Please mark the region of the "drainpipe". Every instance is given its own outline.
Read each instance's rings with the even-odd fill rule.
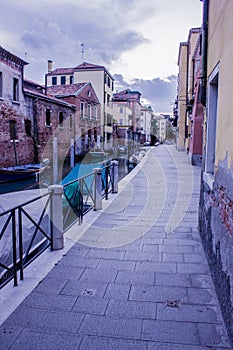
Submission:
[[[39,159],[38,150],[38,127],[37,112],[37,108],[36,104],[39,100],[39,97],[35,98],[32,103],[33,107],[33,133],[32,137],[34,145],[34,162],[37,163],[38,163]]]
[[[207,80],[207,63],[208,43],[208,29],[209,9],[209,0],[204,0],[203,11],[203,15],[202,34],[202,69],[201,88],[201,102],[203,106],[206,106],[206,100]]]

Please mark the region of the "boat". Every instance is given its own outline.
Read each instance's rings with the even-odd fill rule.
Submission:
[[[40,174],[47,168],[48,168],[48,164],[43,162],[43,163],[34,164],[18,165],[10,167],[1,167],[0,170],[0,183],[6,183],[10,182],[19,181],[31,178],[35,178],[36,182],[38,179]]]
[[[91,163],[97,163],[102,162],[106,160],[107,160],[107,153],[101,150],[97,151],[89,151],[87,155],[88,159]]]

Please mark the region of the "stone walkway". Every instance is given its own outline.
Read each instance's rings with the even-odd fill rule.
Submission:
[[[119,193],[111,196],[110,200],[105,202],[103,211],[88,213],[82,226],[75,226],[65,234],[67,242],[72,242],[72,247],[63,251],[63,256],[59,261],[0,326],[0,349],[25,350],[43,349],[120,350],[184,350],[231,349],[197,227],[200,180],[200,168],[191,166],[185,154],[175,150],[174,146],[161,146],[150,150],[138,166],[125,178],[119,183]]]

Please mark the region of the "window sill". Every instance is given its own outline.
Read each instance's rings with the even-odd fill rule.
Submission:
[[[214,184],[214,174],[205,172],[203,174],[203,181],[209,186],[210,190],[213,190]]]
[[[12,103],[18,105],[20,105],[20,102],[18,101],[13,100]]]

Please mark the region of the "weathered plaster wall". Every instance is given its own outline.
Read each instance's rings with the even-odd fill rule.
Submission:
[[[201,193],[199,223],[201,235],[207,255],[213,278],[227,328],[232,341],[233,343],[233,297],[232,293],[233,289],[233,168],[228,169],[228,158],[227,155],[224,161],[220,162],[215,177],[215,183],[212,191],[205,182],[202,182],[202,188]]]

